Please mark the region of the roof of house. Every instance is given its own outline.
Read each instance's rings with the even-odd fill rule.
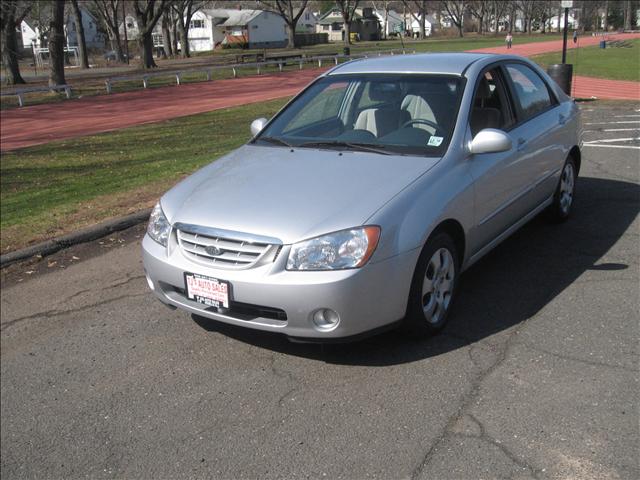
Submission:
[[[208,9],[202,11],[209,17],[220,20],[213,23],[217,25],[232,26],[242,26],[246,25],[265,11],[259,10],[252,10],[222,9]]]

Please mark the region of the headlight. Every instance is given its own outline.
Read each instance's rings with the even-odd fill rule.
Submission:
[[[151,212],[147,229],[147,233],[153,240],[166,247],[171,229],[171,225],[166,218],[159,203],[157,203]]]
[[[376,226],[369,226],[349,229],[332,233],[294,244],[291,249],[286,266],[287,270],[333,270],[355,268],[363,266],[369,259],[377,246],[380,234],[380,228]]]

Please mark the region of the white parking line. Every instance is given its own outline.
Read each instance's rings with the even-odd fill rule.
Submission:
[[[626,149],[633,149],[640,150],[640,146],[630,146],[616,145],[596,144],[591,144],[585,143],[584,146],[587,147],[611,148]]]
[[[592,130],[584,130],[584,133],[593,132],[613,132],[634,131],[640,131],[640,127],[636,128],[626,128],[612,129]]]
[[[640,137],[630,137],[626,138],[606,139],[595,140],[584,142],[585,144],[604,143],[612,143],[629,141],[640,140]]]
[[[632,114],[629,115],[615,115],[614,118],[633,117],[640,117],[640,115]]]
[[[635,120],[631,121],[624,121],[604,122],[596,122],[584,123],[584,125],[591,125],[610,124],[640,124],[640,120]]]

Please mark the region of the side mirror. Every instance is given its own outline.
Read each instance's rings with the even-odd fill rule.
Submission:
[[[512,141],[508,134],[500,130],[488,128],[482,130],[476,134],[470,144],[469,149],[472,154],[493,153],[501,152],[510,150],[512,147]]]
[[[268,120],[265,118],[258,118],[252,122],[250,127],[251,133],[254,137],[263,130],[264,126],[267,124]]]

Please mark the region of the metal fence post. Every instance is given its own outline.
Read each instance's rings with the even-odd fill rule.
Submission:
[[[111,81],[107,79],[105,82],[107,94],[111,94],[112,92],[112,88]]]
[[[177,85],[181,85],[181,75],[180,73],[176,73],[176,81]]]
[[[145,75],[142,77],[143,83],[143,87],[146,89],[148,86],[148,77],[149,76]]]

